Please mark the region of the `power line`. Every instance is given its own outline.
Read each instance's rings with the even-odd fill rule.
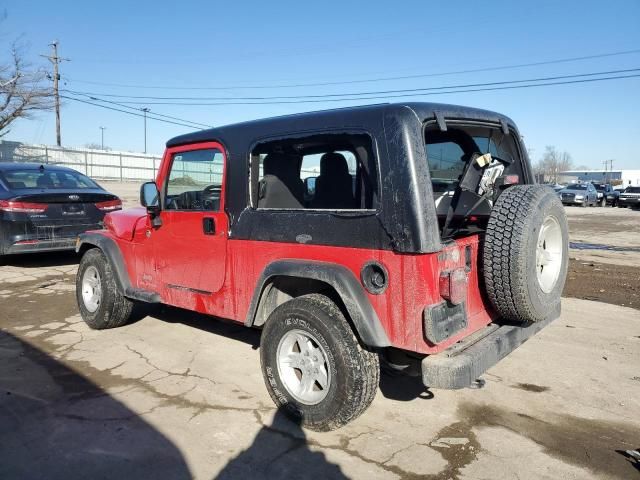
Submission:
[[[127,114],[139,117],[144,117],[144,114],[120,109],[104,105],[97,103],[76,98],[64,95],[62,95],[59,97],[66,99],[83,103],[94,106]],[[147,116],[147,118],[158,121],[171,124],[182,126],[190,128],[194,128],[193,125],[190,125],[162,119],[151,116]]]
[[[509,80],[493,82],[463,84],[421,88],[360,92],[333,94],[301,95],[285,96],[241,97],[228,96],[224,97],[176,97],[154,96],[145,96],[110,94],[74,91],[75,90],[64,90],[70,93],[84,95],[92,95],[104,97],[118,98],[137,99],[150,100],[220,100],[224,101],[235,100],[280,100],[326,98],[336,98],[349,97],[423,92],[430,91],[502,85],[522,83],[539,82],[573,78],[597,76],[625,73],[640,71],[640,67],[639,68],[627,69],[554,76],[542,77],[519,80]],[[124,103],[141,103],[139,102],[121,102]]]
[[[79,95],[87,97],[90,100],[102,102],[111,104],[119,106],[125,108],[137,111],[142,111],[141,108],[134,107],[121,103],[109,100],[98,98],[86,93],[79,92],[75,92],[70,90],[64,90],[62,91],[74,95]],[[178,117],[158,113],[154,111],[150,113],[155,116],[175,120],[181,122],[188,123],[197,128],[203,127],[206,128],[213,128],[212,125],[205,124]]]
[[[187,87],[148,85],[125,84],[102,82],[68,78],[67,80],[78,83],[125,88],[180,90],[226,90],[249,89],[273,89],[340,85],[411,79],[484,72],[564,63],[640,53],[640,49],[628,50],[589,55],[534,62],[462,70],[421,74],[400,76],[382,77],[370,79],[323,82],[267,85],[254,85],[244,86],[240,85],[226,86],[209,86]]]
[[[183,102],[145,102],[149,105],[168,105],[191,106],[213,106],[236,105],[267,105],[292,104],[321,103],[370,100],[385,100],[397,98],[418,97],[448,94],[506,90],[561,85],[587,83],[640,77],[640,73],[630,75],[620,75],[605,77],[558,81],[543,83],[512,85],[504,85],[493,87],[424,92],[420,93],[405,93],[394,95],[372,96],[368,96],[345,98],[314,99],[306,100],[255,101],[205,102],[207,103]],[[138,104],[141,102],[122,102],[132,104]]]

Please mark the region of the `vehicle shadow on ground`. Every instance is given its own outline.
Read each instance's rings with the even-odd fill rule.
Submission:
[[[61,252],[47,252],[16,255],[8,255],[0,259],[0,266],[4,265],[23,268],[38,268],[62,266],[77,265],[80,260],[80,255],[72,251],[65,251]]]
[[[328,461],[324,453],[310,449],[305,433],[299,424],[288,418],[281,408],[276,413],[271,425],[263,426],[254,439],[251,445],[227,463],[221,471],[215,478],[227,480],[232,479],[321,479],[348,479],[339,466]]]
[[[385,398],[398,401],[411,401],[419,398],[425,400],[429,400],[434,398],[434,394],[428,388],[423,385],[422,380],[420,376],[411,376],[397,372],[390,368],[385,366],[381,361],[381,371],[379,385],[380,391]]]
[[[191,473],[179,449],[167,438],[138,415],[91,381],[52,358],[44,352],[8,333],[0,331],[0,478],[40,479],[99,478],[137,478],[182,479],[191,478]]]
[[[219,335],[248,344],[255,350],[259,348],[260,342],[260,330],[246,327],[242,324],[206,315],[191,311],[165,305],[149,306],[142,310],[136,315],[136,319],[140,319],[147,315],[159,320],[169,323],[180,323],[212,334]]]

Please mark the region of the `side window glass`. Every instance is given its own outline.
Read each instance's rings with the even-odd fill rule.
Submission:
[[[177,153],[172,156],[171,167],[166,186],[165,209],[170,210],[209,211],[219,211],[221,194],[224,163],[223,153],[217,149],[203,149]]]
[[[295,138],[273,141],[257,145],[252,152],[251,200],[253,208],[270,209],[354,210],[373,209],[376,196],[375,162],[373,155],[371,137],[363,134],[320,134],[301,138]]]

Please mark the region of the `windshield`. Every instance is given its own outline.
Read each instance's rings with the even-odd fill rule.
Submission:
[[[11,189],[92,189],[99,188],[98,185],[86,176],[74,171],[42,169],[14,169],[0,172],[0,179]]]
[[[602,192],[604,192],[606,189],[606,185],[594,185],[597,191]]]
[[[640,193],[640,187],[628,187],[625,191],[624,193]]]
[[[571,185],[566,188],[569,190],[586,190],[587,188],[587,186],[583,184],[578,184],[574,185]]]

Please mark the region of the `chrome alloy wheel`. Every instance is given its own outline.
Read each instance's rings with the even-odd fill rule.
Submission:
[[[83,272],[82,283],[82,297],[85,308],[91,313],[93,313],[99,308],[102,298],[102,287],[100,275],[96,267],[94,266],[90,266]]]
[[[296,329],[287,332],[281,339],[278,345],[276,354],[279,377],[287,390],[297,401],[307,405],[314,405],[319,403],[327,396],[331,382],[331,371],[325,350],[311,333],[302,330]]]

